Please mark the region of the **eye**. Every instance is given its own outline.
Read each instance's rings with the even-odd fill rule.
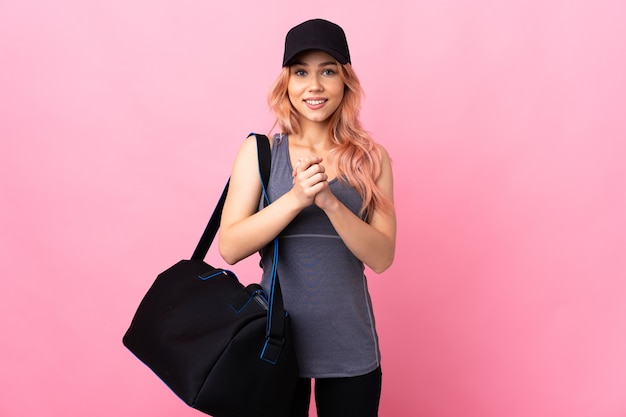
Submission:
[[[294,71],[294,75],[302,77],[307,75],[306,71],[303,69],[297,69],[295,70]]]
[[[334,70],[330,69],[325,69],[322,71],[322,75],[329,76],[335,75],[337,73]]]

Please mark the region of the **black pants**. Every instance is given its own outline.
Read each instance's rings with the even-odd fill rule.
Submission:
[[[318,417],[377,417],[381,391],[382,374],[380,367],[375,370],[362,376],[342,378],[315,378],[315,397]],[[291,417],[308,417],[311,393],[311,379],[301,377],[296,388],[292,410]]]

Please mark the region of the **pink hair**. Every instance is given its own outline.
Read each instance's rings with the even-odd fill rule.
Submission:
[[[331,150],[339,178],[345,180],[359,192],[363,199],[363,205],[359,214],[367,217],[377,209],[388,210],[391,204],[378,187],[376,182],[381,172],[382,153],[379,147],[362,127],[359,118],[359,114],[363,92],[358,78],[350,64],[339,65],[339,73],[345,84],[344,96],[342,102],[330,119],[329,128],[329,136],[335,146]],[[284,67],[270,90],[268,101],[270,108],[276,115],[275,127],[278,123],[281,130],[287,134],[300,133],[299,116],[289,100],[287,90],[290,74],[289,67]]]

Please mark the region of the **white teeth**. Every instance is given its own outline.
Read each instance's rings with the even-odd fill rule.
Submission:
[[[325,102],[325,100],[306,100],[307,103],[311,105],[317,105],[321,104]]]

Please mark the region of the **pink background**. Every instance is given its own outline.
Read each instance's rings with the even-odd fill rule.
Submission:
[[[4,416],[200,416],[188,408],[121,345],[121,338],[144,292],[159,272],[190,254],[225,181],[238,146],[249,131],[267,131],[273,122],[265,103],[266,94],[280,67],[283,37],[289,27],[311,17],[324,17],[342,24],[348,34],[354,64],[367,93],[362,116],[366,126],[394,158],[399,231],[395,266],[381,276],[369,274],[382,343],[384,382],[381,417],[626,417],[626,14],[626,3],[620,0],[503,1],[485,0],[354,2],[223,1],[181,0],[42,1],[24,0],[0,5],[0,269],[0,362],[0,414]],[[259,276],[255,257],[234,268],[248,282]],[[207,261],[222,264],[213,250]]]

